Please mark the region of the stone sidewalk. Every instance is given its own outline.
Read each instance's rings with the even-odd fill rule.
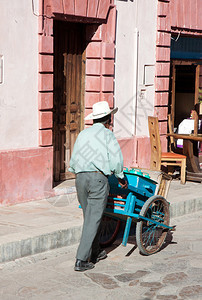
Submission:
[[[25,300],[29,299],[34,300],[76,300],[80,299],[85,300],[97,299],[102,300],[132,299],[139,300],[197,300],[202,299],[202,288],[201,284],[202,272],[201,252],[202,242],[201,235],[202,223],[201,212],[190,214],[172,219],[171,222],[177,225],[177,230],[168,236],[162,250],[153,255],[147,256],[140,255],[139,250],[136,246],[134,236],[131,236],[126,248],[121,245],[121,240],[117,239],[111,247],[107,248],[108,257],[96,264],[94,269],[84,272],[74,272],[75,256],[78,244],[60,248],[8,262],[0,265],[0,280],[1,284],[0,295],[0,300]]]
[[[58,248],[78,243],[80,237],[82,225],[82,212],[78,205],[74,183],[73,180],[66,185],[64,183],[56,188],[56,192],[57,196],[41,200],[18,204],[12,206],[0,207],[0,263],[4,262]],[[188,182],[182,186],[178,180],[172,180],[167,199],[171,205],[171,218],[181,216],[201,210],[202,204],[202,186],[200,183]]]

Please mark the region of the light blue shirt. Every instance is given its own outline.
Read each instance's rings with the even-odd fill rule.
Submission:
[[[85,172],[100,171],[106,175],[114,174],[118,178],[124,178],[123,169],[123,158],[121,150],[119,145],[113,133],[102,124],[101,123],[97,123],[92,126],[80,132],[75,143],[72,155],[71,157],[69,171],[73,173]]]

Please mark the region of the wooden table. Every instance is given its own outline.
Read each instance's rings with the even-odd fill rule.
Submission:
[[[183,139],[183,154],[187,156],[187,179],[202,182],[202,170],[201,170],[199,165],[198,148],[197,146],[198,142],[202,142],[202,134],[196,134],[198,135],[190,134],[184,134],[168,133],[167,135],[172,137],[176,139]]]

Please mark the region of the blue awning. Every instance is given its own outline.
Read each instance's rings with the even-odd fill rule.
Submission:
[[[178,40],[175,36],[171,40],[171,59],[198,59],[202,59],[202,38],[192,37],[182,37],[180,36]]]

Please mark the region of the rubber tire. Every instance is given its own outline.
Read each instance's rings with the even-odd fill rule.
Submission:
[[[148,249],[150,248],[145,247],[143,240],[143,228],[145,228],[144,223],[145,225],[145,221],[140,221],[137,223],[136,230],[136,239],[137,245],[141,254],[146,255],[148,256],[157,252],[160,250],[164,242],[167,235],[168,230],[162,230],[162,233],[157,244],[154,248]],[[157,201],[161,201],[159,202],[162,203],[163,210],[165,215],[164,216],[164,221],[163,223],[169,226],[170,219],[169,208],[169,204],[166,200],[166,199],[161,196],[157,195],[155,195],[148,199],[143,206],[140,212],[140,216],[149,217],[145,215],[150,212],[148,211],[152,204],[153,204]]]
[[[115,241],[118,234],[121,222],[121,221],[104,215],[102,219],[101,230],[100,246],[103,248],[107,247],[113,244],[114,240]],[[110,234],[106,237],[104,236],[106,232],[107,230],[109,233]],[[111,233],[110,231],[111,229]]]

